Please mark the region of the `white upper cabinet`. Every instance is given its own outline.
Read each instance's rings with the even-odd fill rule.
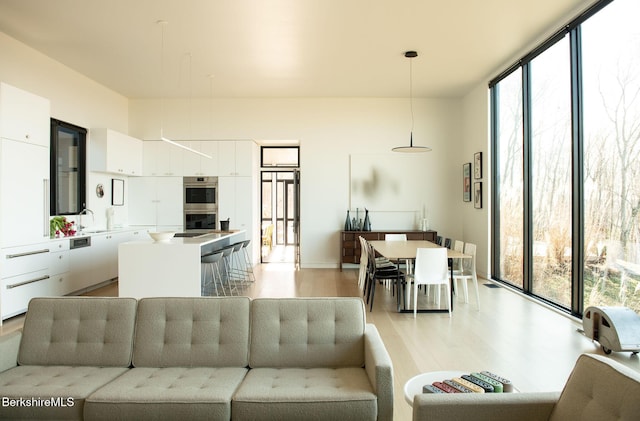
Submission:
[[[50,141],[50,102],[46,99],[4,83],[0,83],[0,137],[47,147],[49,147]]]
[[[136,176],[142,175],[142,165],[143,143],[141,140],[129,136],[110,129],[98,128],[100,129],[90,129],[91,171],[105,172],[125,175]]]
[[[219,173],[220,176],[251,176],[254,165],[256,148],[254,142],[250,141],[218,141]]]
[[[143,174],[146,176],[183,176],[183,155],[181,149],[166,142],[160,141],[143,141]]]
[[[187,150],[183,150],[183,176],[218,176],[218,142],[214,141],[181,141],[180,143],[192,149],[210,156],[211,158],[205,157]]]

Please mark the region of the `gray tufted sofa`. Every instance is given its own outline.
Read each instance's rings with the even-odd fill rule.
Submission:
[[[32,299],[22,331],[0,337],[0,419],[193,420],[201,419],[230,420],[393,420],[393,377],[391,360],[375,327],[366,323],[363,302],[358,298],[251,299],[244,297],[149,298],[60,297]]]

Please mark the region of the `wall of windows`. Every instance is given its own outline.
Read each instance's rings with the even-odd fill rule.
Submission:
[[[640,30],[633,20],[640,12],[640,3],[636,0],[608,0],[600,2],[490,83],[492,100],[492,138],[495,161],[494,172],[492,276],[578,315],[589,305],[624,305],[640,312],[640,153]]]

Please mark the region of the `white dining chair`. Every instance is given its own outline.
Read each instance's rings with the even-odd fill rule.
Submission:
[[[386,233],[385,236],[385,241],[407,241],[408,239],[406,233]],[[412,263],[410,259],[405,259],[405,270],[407,274],[412,274]],[[406,288],[407,293],[405,298],[407,306],[410,302],[410,288]]]
[[[464,254],[470,255],[471,258],[462,259],[462,270],[458,273],[454,273],[453,278],[454,283],[457,285],[457,280],[461,280],[465,303],[469,303],[468,296],[468,285],[467,287],[468,280],[472,280],[474,285],[478,311],[480,308],[480,304],[476,268],[476,245],[471,243],[466,243],[464,249]]]
[[[386,234],[385,235],[385,241],[407,241],[407,236],[405,233],[397,234],[399,233],[393,234],[388,233]]]
[[[462,264],[461,259],[451,259],[451,263],[452,267],[451,269],[453,274],[462,274]],[[453,250],[462,253],[464,252],[464,242],[459,240],[455,240]],[[458,286],[454,278],[453,286],[453,290],[454,294],[459,295]]]
[[[416,317],[417,309],[418,285],[424,285],[428,286],[433,285],[437,286],[436,303],[440,308],[440,293],[443,285],[446,290],[446,301],[449,312],[449,317],[451,317],[451,291],[448,267],[447,252],[447,248],[418,248],[416,251],[416,257],[414,269],[414,273],[410,275],[414,283],[413,299],[414,318]]]

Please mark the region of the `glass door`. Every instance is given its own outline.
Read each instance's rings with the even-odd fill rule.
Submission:
[[[262,204],[262,263],[275,262],[299,264],[299,169],[286,171],[263,171],[261,180]]]

